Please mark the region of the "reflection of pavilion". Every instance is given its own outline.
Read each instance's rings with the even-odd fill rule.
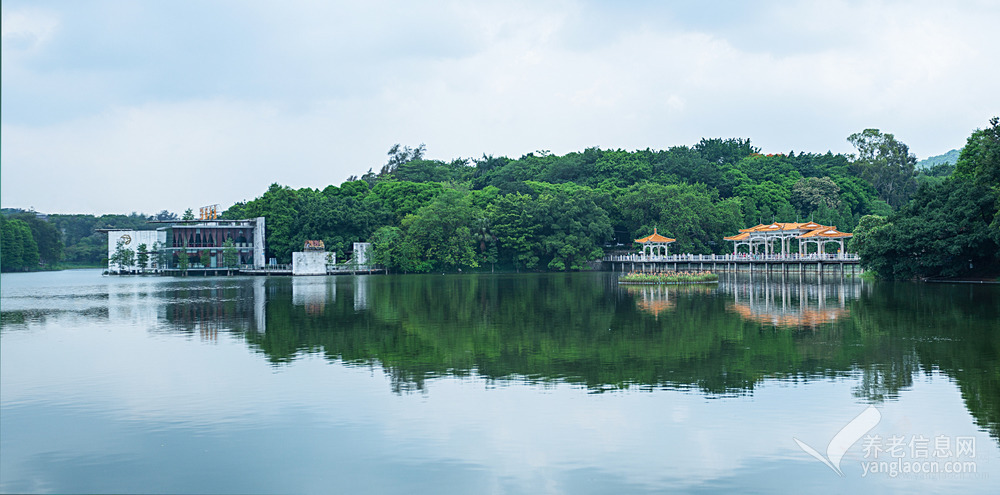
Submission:
[[[671,290],[675,297],[681,290],[687,293],[694,292],[712,293],[717,288],[713,285],[709,286],[699,284],[683,285],[650,284],[652,285],[638,285],[624,286],[627,293],[635,297],[637,306],[640,310],[650,313],[657,317],[664,312],[672,311],[675,307],[676,302],[671,299]]]
[[[675,302],[671,300],[668,286],[659,284],[655,285],[631,286],[626,286],[626,291],[631,295],[636,296],[636,303],[639,309],[652,314],[657,317],[662,312],[670,311],[674,309]]]
[[[720,291],[733,293],[727,308],[746,319],[776,326],[796,327],[801,326],[814,327],[848,317],[850,313],[846,306],[847,301],[860,297],[861,283],[822,284],[775,282],[766,281],[762,283],[751,280],[736,280],[720,285]]]

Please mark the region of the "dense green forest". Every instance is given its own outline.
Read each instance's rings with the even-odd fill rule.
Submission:
[[[107,234],[96,230],[100,229],[115,228],[141,230],[151,230],[156,228],[156,224],[149,224],[149,220],[173,220],[178,218],[176,214],[165,211],[149,216],[133,212],[129,215],[111,214],[99,216],[80,214],[67,215],[61,214],[40,215],[36,212],[5,208],[0,218],[2,226],[2,256],[0,262],[3,271],[22,271],[68,267],[94,267],[107,265]]]
[[[973,268],[996,265],[996,188],[984,171],[977,180],[975,170],[995,168],[996,154],[964,150],[958,164],[943,163],[919,169],[907,145],[876,129],[867,129],[846,138],[858,151],[854,155],[798,152],[763,154],[746,139],[703,139],[692,146],[630,151],[593,148],[560,156],[541,150],[517,158],[486,156],[476,159],[433,160],[425,157],[426,147],[393,146],[384,165],[336,186],[294,189],[274,183],[258,198],[233,205],[222,214],[223,218],[267,217],[267,256],[286,264],[307,239],[320,239],[343,260],[350,256],[353,242],[372,241],[375,261],[394,271],[415,272],[467,270],[575,270],[611,251],[631,252],[632,240],[656,229],[677,240],[671,251],[703,254],[728,252],[732,247],[722,239],[741,228],[771,221],[814,221],[850,232],[906,224],[904,218],[965,211],[963,201],[978,202],[977,221],[951,234],[976,238],[957,242],[941,253],[905,255],[922,259],[912,271],[878,268],[902,256],[898,250],[876,248],[877,242],[861,246],[865,263],[885,277],[961,276],[972,259]],[[9,214],[3,232],[4,270],[20,270],[43,266],[100,264],[106,256],[106,237],[95,228],[154,228],[146,220],[178,218],[165,210],[157,215],[49,215],[47,223],[55,227],[57,249],[40,241],[45,235],[36,224],[46,223],[28,212]],[[986,139],[976,146],[989,148],[989,131],[978,130],[969,140]],[[965,200],[934,202],[957,191],[965,192]],[[945,228],[931,234],[938,241],[950,239]],[[28,227],[37,246],[32,249],[22,222]],[[973,260],[963,249],[980,253]]]
[[[847,138],[858,150],[857,156],[807,153],[763,154],[746,139],[703,139],[693,146],[631,151],[593,148],[560,156],[542,150],[516,158],[485,156],[472,160],[432,160],[424,158],[425,147],[392,146],[382,170],[354,177],[337,187],[293,189],[275,184],[255,200],[234,205],[222,215],[228,218],[267,216],[268,255],[286,263],[306,239],[321,239],[343,259],[354,241],[371,240],[376,261],[396,271],[417,272],[484,269],[577,270],[611,250],[632,251],[632,240],[656,229],[678,240],[671,251],[707,254],[728,252],[732,246],[721,239],[744,227],[772,221],[814,221],[851,231],[865,215],[888,215],[907,201],[927,174],[919,174],[907,146],[890,135],[871,128]]]
[[[988,128],[975,131],[968,139],[950,176],[923,184],[912,199],[898,211],[887,216],[873,215],[862,218],[855,232],[853,246],[868,269],[874,270],[881,278],[906,279],[917,277],[956,277],[970,274],[995,276],[1000,269],[1000,136],[1000,118],[993,117]]]

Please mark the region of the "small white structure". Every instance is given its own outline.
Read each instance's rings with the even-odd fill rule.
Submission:
[[[111,261],[120,243],[123,248],[132,251],[136,262],[129,270],[154,269],[158,268],[158,257],[156,252],[157,248],[162,248],[166,242],[166,232],[158,230],[108,230],[108,258],[109,262],[108,269],[110,273],[120,273],[124,268]],[[150,255],[145,266],[139,266],[137,257],[140,245],[144,243],[146,247],[146,252]]]
[[[370,257],[371,243],[365,242],[355,242],[353,245],[353,250],[352,263],[359,265],[367,265],[370,261]]]
[[[323,241],[306,240],[303,252],[292,252],[292,276],[305,275],[327,275],[327,270],[328,254],[325,250],[325,246]]]

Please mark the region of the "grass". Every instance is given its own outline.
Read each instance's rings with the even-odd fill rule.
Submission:
[[[718,281],[718,275],[707,271],[699,272],[660,272],[656,273],[638,272],[631,272],[619,277],[619,283],[624,284],[669,284],[692,283],[706,283]]]

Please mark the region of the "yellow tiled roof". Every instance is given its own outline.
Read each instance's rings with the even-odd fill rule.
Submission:
[[[740,229],[740,232],[770,232],[779,231],[802,230],[812,230],[827,227],[814,222],[804,222],[800,223],[794,222],[776,222],[768,224],[762,224],[746,229]]]
[[[841,232],[835,229],[837,227],[821,227],[799,236],[800,239],[807,238],[823,237],[826,238],[843,238],[852,237],[854,234]]]
[[[674,239],[665,237],[660,235],[656,232],[656,228],[654,228],[654,233],[646,237],[634,240],[638,243],[671,243],[677,241]]]

